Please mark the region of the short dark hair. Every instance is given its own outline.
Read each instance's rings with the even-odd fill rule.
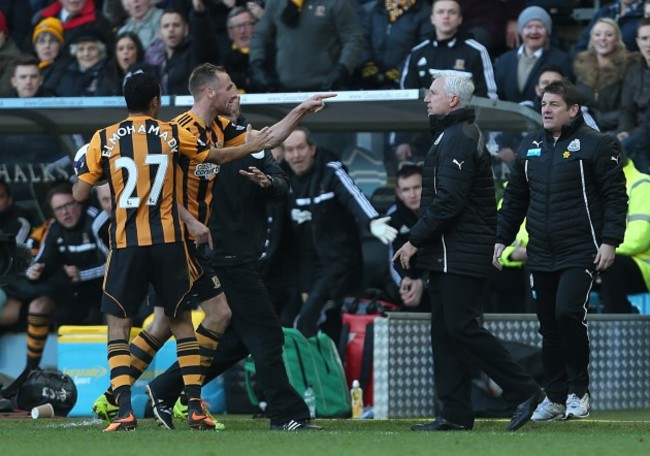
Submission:
[[[576,105],[582,106],[582,98],[578,90],[571,82],[564,80],[560,81],[556,81],[549,84],[542,90],[542,96],[547,93],[559,95],[568,106]]]
[[[396,180],[409,178],[413,175],[418,174],[422,176],[423,174],[423,167],[415,163],[409,162],[401,162],[399,165],[398,170],[396,174]]]
[[[73,195],[72,184],[68,182],[60,182],[55,184],[49,191],[47,195],[48,206],[52,207],[51,206],[51,202],[52,198],[56,195],[61,194]]]
[[[542,73],[548,72],[552,72],[560,74],[563,78],[567,78],[565,72],[561,66],[554,64],[544,64],[539,71],[538,80]]]
[[[155,98],[160,98],[161,94],[161,89],[157,78],[150,73],[138,71],[134,73],[126,76],[123,87],[124,96],[127,106],[128,112],[144,112],[148,110],[151,100]]]
[[[16,56],[11,63],[11,74],[14,75],[17,67],[22,66],[34,66],[39,67],[39,61],[34,55],[28,54],[23,53]]]
[[[188,88],[191,94],[196,97],[199,90],[207,84],[216,80],[216,72],[226,72],[224,67],[215,65],[211,63],[203,63],[196,67],[191,73],[188,84]]]

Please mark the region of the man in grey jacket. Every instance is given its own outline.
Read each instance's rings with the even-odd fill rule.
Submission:
[[[253,84],[261,91],[283,91],[336,90],[346,87],[349,83],[351,73],[358,63],[363,47],[363,32],[353,3],[346,0],[329,0],[325,2],[316,2],[312,0],[269,0],[266,4],[265,13],[253,32],[250,45],[250,74]],[[274,71],[267,70],[273,66],[271,62],[275,62]]]

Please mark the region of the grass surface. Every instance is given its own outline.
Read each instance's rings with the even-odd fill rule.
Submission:
[[[327,430],[320,432],[269,432],[267,420],[253,420],[248,417],[234,416],[218,417],[227,425],[227,430],[219,432],[190,432],[182,422],[176,421],[177,431],[165,431],[157,427],[152,419],[140,420],[137,432],[101,433],[104,423],[95,419],[0,419],[0,454],[4,456],[44,454],[61,456],[74,455],[148,456],[152,455],[199,456],[282,455],[319,456],[324,455],[349,456],[420,455],[477,456],[487,455],[512,456],[542,455],[547,456],[650,455],[650,410],[620,412],[593,412],[591,418],[564,422],[530,423],[515,433],[504,431],[508,420],[478,420],[472,432],[418,433],[410,431],[409,426],[419,420],[315,420]]]

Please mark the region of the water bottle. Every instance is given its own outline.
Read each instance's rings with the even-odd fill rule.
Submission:
[[[316,400],[314,391],[310,383],[304,393],[304,401],[308,408],[311,419],[314,419],[316,416]]]
[[[351,396],[352,412],[352,418],[359,419],[362,415],[364,410],[363,401],[363,391],[358,380],[354,380],[350,392]]]

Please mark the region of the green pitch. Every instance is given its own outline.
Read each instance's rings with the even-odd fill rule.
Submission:
[[[295,433],[268,431],[268,420],[254,420],[247,417],[226,415],[217,417],[226,424],[227,430],[219,432],[190,432],[182,422],[176,421],[177,431],[164,431],[157,427],[152,419],[140,419],[137,432],[102,434],[103,422],[93,419],[0,419],[0,454],[8,456],[30,455],[85,456],[109,455],[114,456],[161,456],[165,455],[182,456],[242,456],[249,455],[272,456],[324,456],[444,455],[449,456],[473,455],[517,456],[540,455],[549,456],[650,455],[650,410],[617,412],[593,412],[591,418],[566,422],[530,423],[516,433],[505,432],[507,420],[479,420],[472,432],[450,433],[417,433],[409,430],[409,426],[419,420],[316,420],[326,431]]]

